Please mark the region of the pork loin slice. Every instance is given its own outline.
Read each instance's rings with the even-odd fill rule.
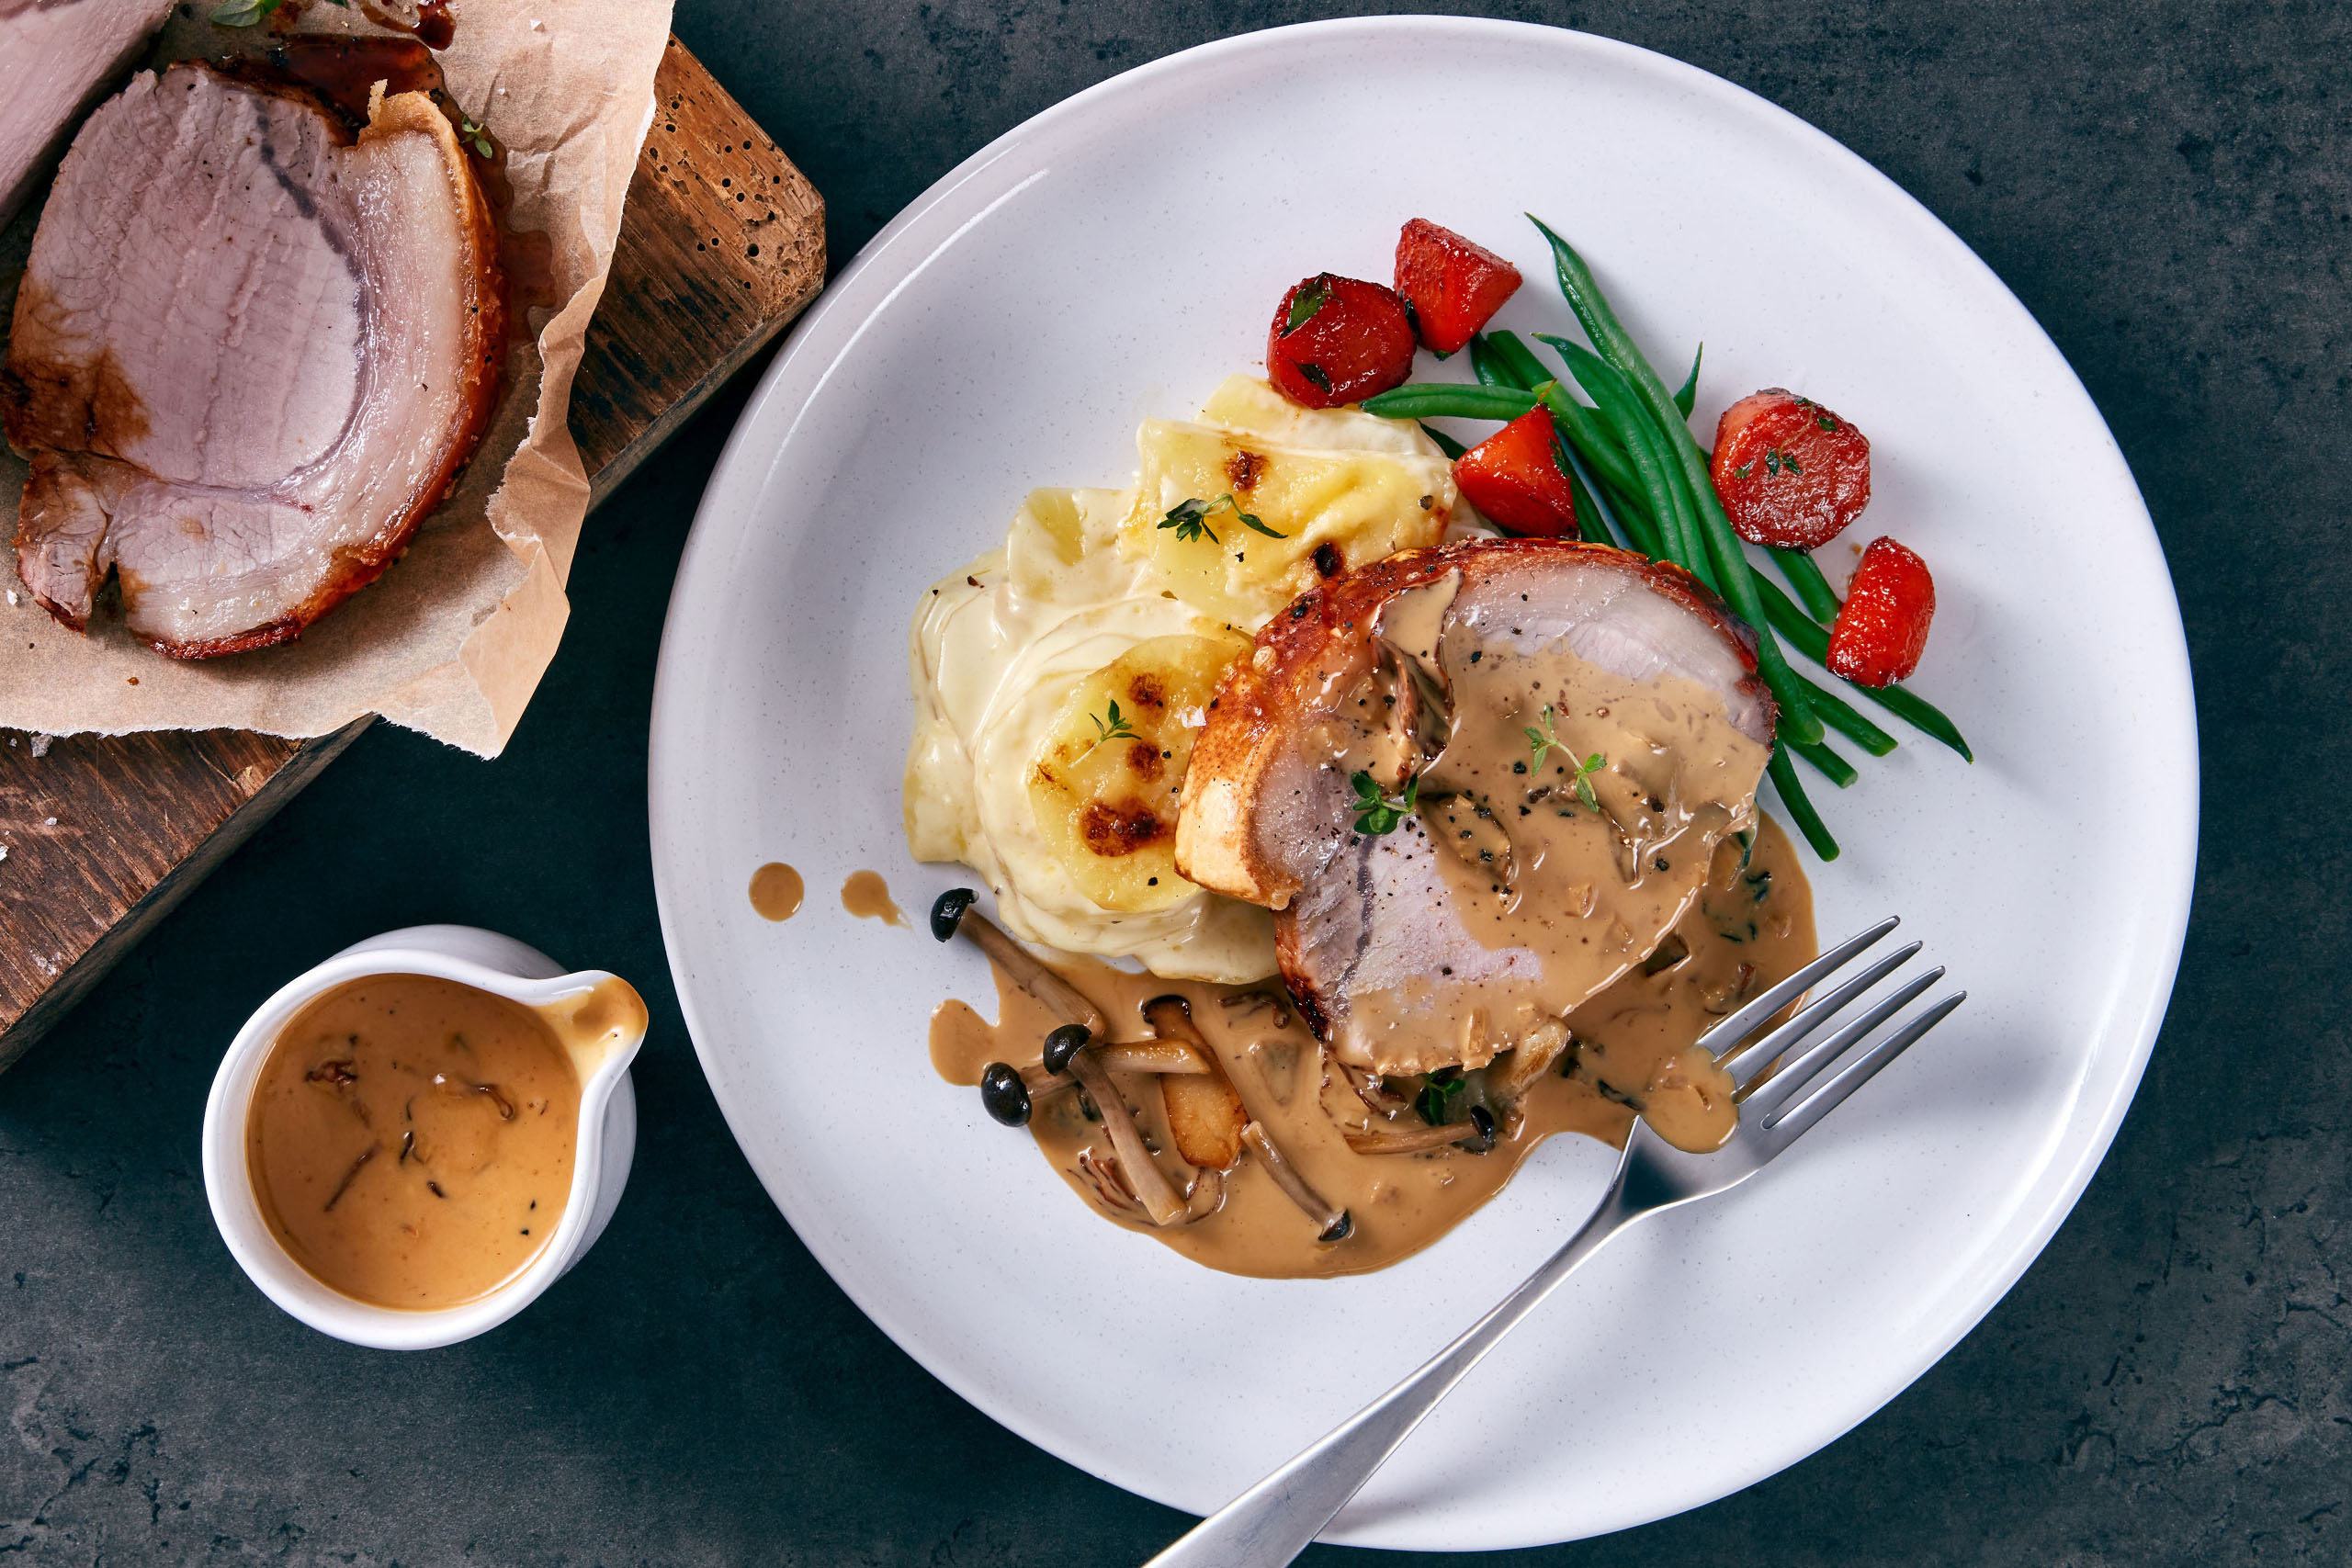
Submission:
[[[503,348],[503,313],[492,219],[447,121],[423,93],[382,98],[356,140],[309,94],[233,80],[199,64],[141,75],[87,120],[65,159],[43,212],[15,312],[5,384],[7,437],[31,461],[17,537],[19,575],[56,619],[81,630],[109,570],[118,576],[126,625],[164,653],[198,659],[283,642],[382,571],[451,484],[486,424]]]
[[[1219,691],[1185,780],[1176,850],[1183,874],[1214,890],[1275,908],[1283,975],[1317,1032],[1342,1059],[1385,1074],[1481,1064],[1623,975],[1654,949],[1702,888],[1717,840],[1749,824],[1777,715],[1755,671],[1752,633],[1686,576],[1623,551],[1566,540],[1477,541],[1396,556],[1323,584],[1275,617]],[[1367,787],[1390,804],[1367,815]]]
[[[170,10],[169,0],[0,0],[0,225],[5,225],[42,174],[51,153],[62,144],[74,119],[128,66],[149,34],[159,27]]]

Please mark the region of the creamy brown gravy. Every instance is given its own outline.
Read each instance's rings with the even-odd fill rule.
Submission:
[[[1570,1050],[1527,1091],[1490,1152],[1476,1155],[1451,1146],[1418,1154],[1360,1155],[1345,1140],[1380,1123],[1403,1133],[1424,1125],[1410,1106],[1329,1058],[1306,1030],[1278,982],[1247,987],[1170,981],[1081,960],[1057,967],[1112,1020],[1114,1039],[1148,1038],[1139,1010],[1151,998],[1181,994],[1246,1107],[1315,1190],[1352,1214],[1353,1233],[1339,1243],[1318,1243],[1313,1224],[1250,1156],[1227,1176],[1219,1209],[1189,1225],[1156,1228],[1103,1211],[1077,1161],[1082,1149],[1103,1159],[1110,1145],[1071,1092],[1035,1097],[1030,1129],[1050,1165],[1097,1211],[1213,1269],[1263,1278],[1329,1277],[1380,1269],[1431,1244],[1501,1189],[1535,1145],[1555,1133],[1577,1132],[1622,1147],[1639,1103],[1659,1131],[1687,1147],[1716,1147],[1736,1123],[1726,1078],[1691,1043],[1718,1017],[1816,953],[1810,887],[1783,832],[1760,814],[1753,848],[1744,858],[1736,838],[1719,845],[1704,888],[1667,946],[1569,1015]],[[999,972],[997,1025],[961,1001],[944,1001],[934,1013],[929,1043],[934,1066],[950,1083],[974,1085],[989,1061],[1034,1066],[1045,1033],[1059,1021]],[[1151,1076],[1118,1074],[1132,1110],[1181,1192],[1192,1177],[1172,1156],[1162,1100]],[[1655,968],[1679,943],[1688,955]]]
[[[323,1284],[365,1302],[413,1310],[453,1306],[489,1294],[537,1257],[563,1216],[571,1185],[582,1077],[645,1029],[646,1009],[633,989],[616,977],[536,1010],[447,979],[397,974],[354,981],[319,997],[281,1031],[262,1072],[246,1119],[247,1166],[265,1220],[291,1257]]]
[[[765,919],[779,922],[788,919],[798,911],[804,899],[805,888],[801,874],[793,866],[781,863],[767,863],[755,872],[750,883],[749,897],[753,908]]]
[[[853,916],[862,919],[879,919],[888,925],[905,926],[904,914],[892,899],[884,878],[877,873],[868,870],[853,872],[841,889],[843,908]]]
[[[1337,1002],[1333,1042],[1343,1057],[1393,1073],[1457,1063],[1477,1066],[1584,1002],[1623,974],[1681,919],[1707,877],[1716,842],[1746,823],[1769,750],[1730,724],[1720,695],[1673,674],[1630,681],[1577,656],[1561,641],[1521,653],[1520,628],[1464,615],[1446,620],[1461,580],[1453,574],[1391,599],[1374,626],[1380,662],[1324,736],[1340,772],[1364,771],[1392,795],[1416,766],[1418,807],[1379,849],[1406,862],[1380,874],[1383,885],[1411,894],[1442,887],[1455,921],[1484,952],[1456,946],[1433,961],[1379,973],[1366,961]],[[1413,862],[1433,859],[1435,876],[1415,874]]]

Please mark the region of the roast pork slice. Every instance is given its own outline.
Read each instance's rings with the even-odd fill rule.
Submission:
[[[1685,575],[1622,551],[1570,541],[1511,539],[1404,553],[1331,581],[1280,613],[1222,685],[1189,765],[1178,829],[1179,868],[1202,886],[1275,908],[1283,975],[1307,1017],[1343,1060],[1389,1074],[1481,1064],[1621,976],[1652,951],[1702,889],[1717,840],[1749,826],[1777,714],[1754,669],[1752,633]],[[1367,789],[1388,803],[1367,816]]]
[[[130,62],[149,34],[158,28],[170,11],[169,0],[0,0],[0,224],[6,223],[38,180],[51,152],[62,144],[74,118]]]
[[[186,64],[140,77],[89,118],[68,152],[41,218],[14,317],[5,387],[7,437],[31,459],[17,538],[19,575],[56,619],[83,629],[111,570],[128,628],[168,655],[208,658],[287,640],[384,570],[451,484],[486,423],[503,347],[503,309],[491,214],[447,119],[423,93],[381,97],[356,139],[310,95]]]

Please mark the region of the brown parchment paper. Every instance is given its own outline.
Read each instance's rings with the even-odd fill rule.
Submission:
[[[503,144],[514,197],[508,226],[551,237],[553,308],[532,311],[533,342],[514,355],[488,432],[456,490],[423,524],[405,556],[290,645],[191,663],[163,658],[125,634],[118,614],[102,606],[85,637],[55,624],[16,577],[13,542],[26,465],[0,445],[0,726],[51,734],[233,728],[299,738],[328,734],[370,711],[487,758],[502,750],[559,644],[569,612],[564,588],[586,508],[588,483],[566,423],[571,385],[613,254],[628,186],[653,112],[653,78],[670,28],[671,0],[458,0],[454,43],[439,56],[449,92]],[[11,225],[0,255],[0,304],[10,305],[36,216],[27,211]],[[342,12],[314,6],[302,30],[346,30]]]

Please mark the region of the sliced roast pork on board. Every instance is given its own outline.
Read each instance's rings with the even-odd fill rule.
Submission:
[[[503,351],[503,309],[492,218],[449,124],[424,93],[381,97],[356,137],[310,94],[186,64],[142,75],[91,116],[73,142],[44,208],[16,308],[1,393],[9,441],[30,460],[17,542],[19,575],[54,617],[82,630],[111,571],[129,630],[167,655],[204,658],[284,642],[381,572],[449,486],[486,424]]]
[[[1278,615],[1220,688],[1185,777],[1176,852],[1183,874],[1214,890],[1274,908],[1283,977],[1319,1034],[1344,1061],[1386,1074],[1483,1064],[1565,1014],[1649,955],[1702,889],[1719,840],[1753,825],[1755,791],[1770,755],[1777,714],[1755,671],[1752,633],[1681,572],[1603,546],[1526,538],[1402,553],[1330,581]]]
[[[0,225],[6,222],[39,179],[52,151],[61,144],[80,112],[130,63],[139,48],[169,15],[169,0],[0,0]]]

